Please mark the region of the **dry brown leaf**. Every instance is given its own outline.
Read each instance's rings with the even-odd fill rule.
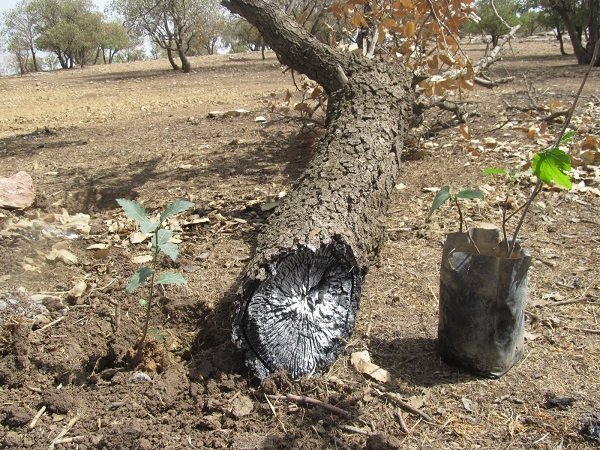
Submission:
[[[132,244],[136,244],[144,242],[148,237],[148,234],[140,232],[134,232],[130,234],[129,239]]]
[[[138,264],[143,264],[152,261],[153,257],[152,255],[148,254],[144,255],[142,255],[136,256],[132,258],[132,261]]]
[[[386,383],[390,381],[391,377],[388,371],[373,363],[371,361],[369,353],[366,351],[353,352],[351,356],[351,362],[353,366],[358,372],[369,376],[379,382]]]
[[[74,254],[67,250],[63,248],[59,248],[57,249],[53,249],[50,253],[46,254],[46,259],[53,261],[59,260],[63,262],[68,265],[72,265],[77,264],[78,258]]]
[[[464,140],[470,140],[472,136],[471,135],[469,128],[467,124],[460,124],[459,129],[461,135]]]

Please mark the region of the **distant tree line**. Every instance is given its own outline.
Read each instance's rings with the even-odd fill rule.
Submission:
[[[165,55],[174,70],[191,71],[190,56],[212,54],[218,49],[227,49],[232,52],[247,51],[263,51],[267,48],[259,30],[242,18],[225,13],[218,0],[111,0],[109,10],[116,19],[108,20],[104,14],[95,10],[90,0],[21,0],[16,7],[6,13],[1,23],[4,50],[11,54],[20,73],[40,70],[39,51],[51,55],[45,59],[46,66],[59,66],[65,69],[80,66],[117,61],[132,61],[145,58],[145,52],[138,47],[146,37],[151,43],[150,54],[154,59]],[[563,35],[568,35],[578,63],[587,64],[591,59],[593,48],[598,39],[600,19],[599,6],[600,0],[479,0],[476,4],[477,16],[481,19],[467,22],[461,30],[466,33],[480,33],[490,36],[492,46],[516,24],[521,24],[521,33],[530,34],[543,30],[553,30],[560,41],[562,54],[568,53],[563,44]],[[348,30],[331,11],[340,0],[275,0],[292,17],[320,40],[331,45],[350,44],[361,46],[363,34],[370,24],[360,24],[356,30]],[[373,0],[382,4],[385,0]]]

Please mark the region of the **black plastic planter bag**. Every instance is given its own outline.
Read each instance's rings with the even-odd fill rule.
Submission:
[[[527,297],[527,273],[531,263],[531,256],[517,245],[510,259],[506,258],[506,244],[501,242],[499,229],[474,228],[467,233],[452,233],[447,235],[443,250],[440,279],[438,350],[443,359],[449,363],[467,368],[475,374],[493,378],[502,377],[523,355],[524,338],[524,313]]]

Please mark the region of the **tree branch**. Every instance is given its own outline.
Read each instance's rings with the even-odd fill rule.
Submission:
[[[299,24],[294,21],[282,8],[267,0],[222,0],[221,4],[232,12],[241,15],[261,31],[265,39],[277,54],[282,62],[292,68],[306,75],[323,86],[328,93],[338,90],[346,84],[347,56],[320,42]]]

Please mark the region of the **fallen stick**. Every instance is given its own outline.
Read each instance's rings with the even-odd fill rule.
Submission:
[[[555,302],[549,302],[542,305],[543,306],[550,306],[548,305],[556,306],[567,305],[585,302],[594,300],[588,298],[587,294],[592,287],[596,284],[592,282],[586,287],[580,296],[574,299]]]
[[[77,435],[79,436],[68,437],[54,440],[53,443],[56,444],[63,444],[75,442],[85,439],[83,435]]]
[[[547,302],[540,305],[542,306],[558,306],[567,305],[586,302],[593,302],[596,300],[588,298],[584,297],[585,298],[578,298],[574,299],[555,302]]]
[[[55,445],[56,444],[60,442],[63,438],[70,430],[79,419],[79,418],[78,414],[71,419],[68,423],[55,438],[54,438],[49,446],[49,450],[53,450]]]
[[[408,435],[410,432],[403,418],[402,412],[400,408],[399,407],[396,411],[396,417],[397,417],[400,428],[403,433]]]
[[[595,334],[600,334],[600,329],[590,329],[586,328],[570,327],[563,327],[569,330],[577,331]]]
[[[343,424],[339,426],[340,429],[353,433],[369,436],[369,435],[373,434],[373,433],[367,430],[352,426]]]
[[[390,392],[386,392],[382,393],[380,392],[384,397],[390,400],[396,404],[401,408],[406,411],[416,415],[420,417],[427,422],[431,423],[435,423],[434,419],[426,413],[419,409],[415,408],[404,401],[396,394]]]
[[[351,418],[352,416],[350,412],[320,400],[308,397],[291,394],[286,394],[285,397],[287,400],[298,404],[306,404],[315,406],[320,407],[329,411],[336,414],[343,416],[347,418]]]
[[[36,330],[36,332],[41,332],[59,323],[66,318],[64,317],[66,316],[62,316],[57,319],[51,322]]]
[[[32,429],[34,428],[37,422],[41,417],[45,411],[46,410],[46,406],[42,406],[38,411],[31,421],[29,425],[29,428]]]

